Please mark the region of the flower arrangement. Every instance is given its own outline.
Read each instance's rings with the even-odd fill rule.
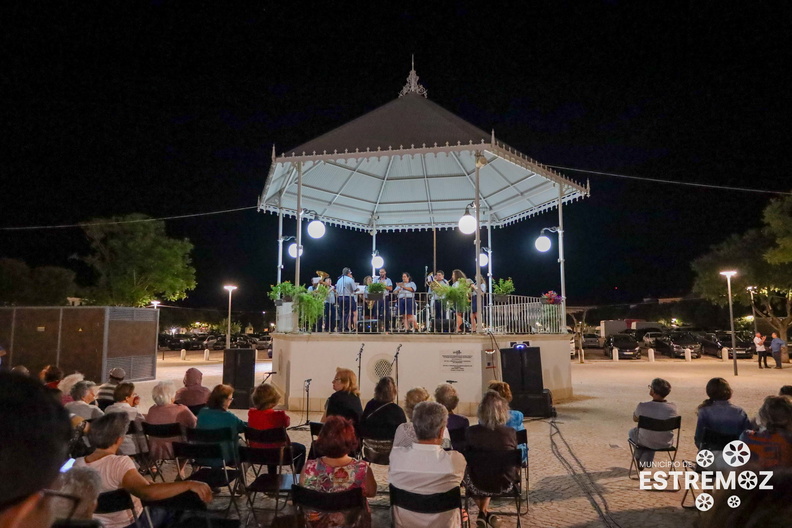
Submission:
[[[541,302],[544,304],[560,304],[564,301],[564,297],[561,296],[552,290],[541,295]]]
[[[386,291],[386,287],[384,283],[380,282],[373,282],[367,286],[366,291],[371,294],[375,294],[382,293]]]
[[[515,287],[513,281],[511,277],[507,279],[501,278],[494,282],[493,287],[493,293],[497,295],[510,295],[515,291]]]
[[[289,302],[299,293],[306,290],[301,286],[296,286],[289,281],[284,281],[275,285],[271,285],[271,290],[268,294],[269,298],[275,301],[281,300]]]

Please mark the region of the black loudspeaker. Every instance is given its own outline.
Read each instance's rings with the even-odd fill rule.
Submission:
[[[525,417],[542,417],[547,418],[556,416],[556,411],[553,405],[552,394],[549,390],[544,389],[540,394],[523,393],[513,393],[513,399],[510,403],[511,408],[521,411]]]
[[[254,386],[256,353],[256,349],[226,349],[224,353],[222,383],[226,384],[234,387],[234,399],[230,407],[236,409],[246,409],[250,408],[250,396]]]
[[[520,393],[541,394],[544,389],[543,383],[541,355],[539,347],[530,347],[523,345],[516,345],[515,347],[500,349],[503,380],[509,384],[513,394]]]
[[[434,333],[450,333],[454,331],[455,320],[447,319],[434,319],[432,328]]]

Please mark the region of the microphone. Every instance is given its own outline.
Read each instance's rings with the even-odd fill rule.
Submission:
[[[275,371],[271,371],[269,372],[264,372],[264,374],[273,375],[277,374],[277,372]]]
[[[459,381],[455,380],[446,380],[446,383],[451,384],[457,383]]]
[[[312,380],[312,378],[308,378],[310,379],[306,379],[305,382],[311,382]]]

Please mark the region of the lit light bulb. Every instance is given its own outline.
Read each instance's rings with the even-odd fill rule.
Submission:
[[[383,267],[384,265],[384,260],[381,256],[377,255],[376,255],[372,258],[371,263],[373,268],[378,269]]]
[[[546,235],[542,235],[536,239],[535,243],[535,247],[538,251],[543,252],[547,252],[551,247],[551,240]]]
[[[489,262],[489,258],[487,254],[482,252],[479,256],[479,267],[483,267],[487,266]]]
[[[296,258],[297,256],[297,245],[296,243],[292,243],[288,248],[288,253],[292,258]],[[303,253],[303,251],[304,250],[300,249],[299,253],[301,257]]]
[[[312,238],[317,239],[323,237],[326,231],[325,225],[318,219],[314,219],[308,224],[307,231]]]
[[[466,214],[459,219],[458,226],[460,231],[464,234],[468,235],[474,233],[477,227],[476,219],[471,215],[467,211]]]

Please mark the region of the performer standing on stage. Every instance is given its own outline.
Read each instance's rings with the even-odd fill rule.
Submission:
[[[473,285],[471,318],[471,330],[473,333],[477,332],[478,315],[479,311],[478,302],[478,297],[477,292],[480,293],[481,300],[481,304],[485,306],[487,305],[486,297],[487,291],[487,286],[486,281],[482,275],[478,287],[474,286]]]
[[[448,281],[444,279],[444,272],[441,270],[437,270],[434,277],[434,281],[429,285],[432,292],[432,297],[434,313],[434,318],[442,320],[445,319],[446,310],[443,309],[443,300],[445,296],[439,293],[435,288],[438,286],[447,286],[449,285]],[[435,329],[437,332],[439,329]]]
[[[402,319],[403,329],[406,331],[417,331],[417,323],[415,313],[415,301],[414,297],[416,289],[415,283],[413,282],[409,273],[403,271],[402,278],[402,282],[398,282],[394,292],[397,296],[398,302],[398,312]]]
[[[378,277],[374,277],[372,282],[377,283],[382,283],[385,287],[386,291],[383,299],[375,302],[375,317],[378,319],[384,319],[384,325],[385,331],[390,331],[390,325],[389,295],[393,290],[393,284],[390,278],[387,277],[387,270],[384,268],[380,268]]]
[[[340,311],[340,331],[345,332],[353,330],[354,316],[357,311],[357,304],[355,299],[356,289],[356,285],[350,268],[346,267],[342,269],[342,274],[337,281],[336,286],[338,308]]]
[[[452,279],[451,283],[453,287],[464,289],[468,291],[468,297],[471,285],[470,281],[462,271],[458,269],[454,269],[452,272]],[[453,307],[456,317],[456,325],[455,332],[464,332],[464,319],[463,317],[464,307],[456,305]]]

